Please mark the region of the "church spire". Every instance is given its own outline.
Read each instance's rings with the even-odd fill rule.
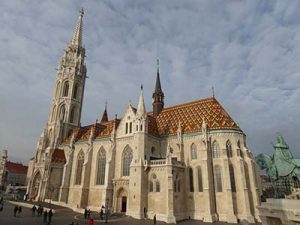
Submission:
[[[137,109],[137,115],[140,117],[145,117],[146,113],[145,105],[144,101],[143,90],[143,85],[141,85],[141,91],[138,104]]]
[[[102,118],[100,122],[100,123],[105,122],[109,121],[108,120],[107,107],[107,102],[105,102],[105,107],[104,114],[103,112]]]
[[[157,74],[156,79],[155,90],[152,96],[153,104],[153,114],[156,118],[163,109],[164,105],[164,94],[161,87],[160,77],[159,68],[159,59],[157,59]]]
[[[77,22],[73,35],[71,42],[72,45],[82,46],[82,29],[83,25],[82,20],[84,13],[83,7],[80,11],[80,12]]]

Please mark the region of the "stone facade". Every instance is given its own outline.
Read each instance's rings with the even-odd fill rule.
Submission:
[[[54,193],[50,197],[58,203],[77,210],[87,208],[98,211],[102,205],[114,212],[122,212],[135,218],[141,218],[157,216],[157,219],[170,223],[189,218],[208,222],[223,221],[236,223],[239,219],[254,222],[259,219],[256,207],[259,203],[259,184],[258,169],[251,153],[246,146],[246,136],[215,98],[204,99],[170,107],[164,108],[164,95],[157,70],[155,90],[153,94],[153,112],[146,112],[142,88],[136,109],[130,103],[122,118],[115,118],[109,121],[106,109],[100,122],[83,127],[79,125],[86,69],[83,64],[84,52],[81,46],[81,13],[73,39],[70,50],[75,46],[73,40],[76,39],[78,55],[69,54],[69,58],[79,62],[79,68],[58,67],[57,83],[63,81],[62,76],[69,80],[70,87],[74,87],[75,79],[79,79],[81,97],[78,101],[71,98],[61,98],[56,85],[48,122],[41,143],[50,140],[50,147],[38,147],[37,154],[34,160],[31,181],[27,191],[34,197],[43,200],[50,196],[42,193]],[[73,103],[79,111],[76,115],[76,123],[70,123],[70,113],[60,117],[65,120],[54,119],[53,123],[51,117],[57,118],[59,110],[55,112],[61,102],[66,105],[66,112],[72,108]],[[54,165],[55,160],[50,161],[51,172],[46,173],[47,164],[45,159],[55,152],[61,154],[63,150],[64,156],[58,157],[61,161]],[[34,179],[45,181],[49,184],[40,188]],[[61,64],[68,60],[64,54]],[[51,128],[55,138],[48,133]],[[55,179],[56,183],[49,186]]]

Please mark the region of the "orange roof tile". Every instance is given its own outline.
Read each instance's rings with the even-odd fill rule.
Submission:
[[[156,119],[157,127],[159,135],[165,135],[176,134],[178,127],[179,122],[181,123],[182,131],[186,133],[191,132],[200,131],[202,126],[202,119],[204,119],[207,124],[209,129],[213,130],[220,129],[233,129],[240,130],[240,129],[217,100],[214,98],[208,98],[187,103],[173,106],[168,108],[163,109]],[[149,115],[153,115],[150,112]]]
[[[60,149],[55,149],[52,155],[51,161],[54,162],[61,162],[65,163],[66,162],[65,153],[64,155],[64,150]]]
[[[7,170],[12,173],[26,174],[27,172],[27,168],[29,167],[22,165],[24,164],[19,163],[15,163],[13,162],[7,161],[5,165]]]

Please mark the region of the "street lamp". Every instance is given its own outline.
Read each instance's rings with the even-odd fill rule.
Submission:
[[[109,198],[106,198],[105,209],[105,223],[108,223],[108,206]]]

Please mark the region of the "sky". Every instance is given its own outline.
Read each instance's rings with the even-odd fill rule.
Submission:
[[[116,114],[122,118],[130,101],[136,107],[140,91],[140,85],[143,84],[147,111],[152,111],[151,96],[154,89],[156,73],[156,59],[160,59],[160,72],[162,87],[165,94],[165,107],[212,96],[213,86],[216,98],[246,134],[248,147],[254,155],[261,153],[271,154],[273,150],[272,146],[278,133],[282,134],[296,157],[300,157],[300,25],[300,1],[251,0],[247,1],[202,0],[141,0],[137,1],[117,0],[69,0],[14,0],[0,1],[0,148],[7,146],[9,159],[26,163],[35,153],[37,141],[47,121],[56,74],[56,67],[65,47],[70,42],[81,7],[85,10],[83,21],[83,42],[86,49],[87,76],[81,122],[85,126],[102,116],[106,99],[108,103],[108,114],[111,119]]]

